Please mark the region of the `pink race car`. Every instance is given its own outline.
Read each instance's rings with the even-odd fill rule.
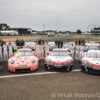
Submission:
[[[38,58],[35,56],[34,51],[33,53],[31,49],[23,48],[24,49],[19,49],[10,59],[9,57],[8,64],[8,71],[11,72],[16,72],[23,71],[21,72],[26,71],[33,71],[38,70]]]

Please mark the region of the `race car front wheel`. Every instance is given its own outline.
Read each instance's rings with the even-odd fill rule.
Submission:
[[[45,65],[45,70],[50,71],[51,69],[51,67],[47,65]]]
[[[10,73],[15,73],[13,72],[9,69],[9,68],[6,70]]]
[[[2,72],[2,68],[3,69],[1,64],[0,68],[0,72]]]
[[[72,70],[72,66],[69,66],[64,69],[68,72],[71,72]]]
[[[89,73],[89,69],[82,66],[81,67],[81,72],[88,73]]]
[[[81,68],[81,72],[84,72],[85,74],[85,70],[82,66]]]

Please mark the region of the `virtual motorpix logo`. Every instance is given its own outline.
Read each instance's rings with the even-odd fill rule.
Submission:
[[[100,98],[100,93],[90,93],[92,94],[86,93],[52,93],[51,96],[53,98]]]

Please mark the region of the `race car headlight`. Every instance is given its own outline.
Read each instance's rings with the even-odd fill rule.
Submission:
[[[13,60],[12,59],[10,63],[13,64],[16,62]]]
[[[86,60],[84,63],[87,64],[90,62]]]
[[[34,63],[37,61],[34,59],[32,59],[31,62]]]
[[[48,64],[51,60],[52,59],[47,59]]]
[[[68,63],[71,62],[69,58],[67,61]]]

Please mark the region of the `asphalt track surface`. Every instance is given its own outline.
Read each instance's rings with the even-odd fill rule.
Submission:
[[[98,76],[87,74],[80,72],[70,72],[66,73],[56,73],[40,75],[22,76],[18,77],[0,78],[0,100],[100,100],[100,77]]]

